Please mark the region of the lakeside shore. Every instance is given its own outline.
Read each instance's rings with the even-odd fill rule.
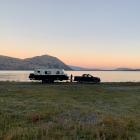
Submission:
[[[58,140],[79,140],[83,139],[88,140],[94,140],[98,139],[105,140],[126,140],[133,139],[138,140],[140,137],[140,82],[115,82],[107,83],[107,82],[96,85],[97,84],[88,84],[66,83],[44,84],[37,82],[2,82],[1,80],[0,85],[0,139],[11,140],[35,140],[33,139],[41,140],[45,139]]]

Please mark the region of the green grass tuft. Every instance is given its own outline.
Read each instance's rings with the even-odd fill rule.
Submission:
[[[0,139],[3,140],[139,140],[140,138],[140,83],[103,83],[98,85],[86,84],[61,84],[43,85],[39,83],[29,83],[7,82],[0,82]]]

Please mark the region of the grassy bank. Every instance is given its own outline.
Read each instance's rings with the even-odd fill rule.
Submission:
[[[139,140],[140,138],[140,83],[104,83],[99,85],[68,84],[42,85],[38,83],[28,83],[6,82],[0,82],[0,139],[5,140]]]

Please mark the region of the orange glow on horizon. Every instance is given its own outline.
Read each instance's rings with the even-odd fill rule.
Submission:
[[[87,50],[85,46],[87,45],[86,43],[84,44],[75,41],[71,42],[57,41],[43,41],[45,42],[37,41],[25,41],[27,42],[21,41],[8,40],[4,40],[0,42],[0,51],[0,55],[4,55],[13,57],[18,58],[26,58],[30,57],[43,55],[46,54],[57,57],[65,63],[69,65],[77,66],[81,67],[98,68],[114,68],[123,67],[136,68],[140,68],[140,62],[135,60],[139,60],[138,56],[134,57],[128,55],[124,55],[123,53],[118,55],[110,52],[108,53],[105,51],[91,49],[91,51]],[[88,45],[93,46],[97,45],[101,46],[102,44],[93,43],[89,43]],[[70,50],[71,45],[76,45],[75,50]]]

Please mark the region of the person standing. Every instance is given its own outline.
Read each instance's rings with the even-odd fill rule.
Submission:
[[[70,82],[73,82],[73,75],[71,74],[70,78]]]

